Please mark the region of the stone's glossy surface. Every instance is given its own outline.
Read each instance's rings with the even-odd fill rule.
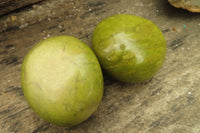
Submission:
[[[92,40],[92,47],[96,54],[102,66],[105,70],[107,72],[113,77],[120,81],[132,83],[143,82],[148,80],[153,77],[153,76],[161,67],[163,63],[165,57],[166,49],[166,43],[163,35],[159,28],[154,24],[150,21],[143,18],[131,15],[121,14],[123,15],[116,15],[109,17],[105,19],[97,25],[93,33]]]
[[[172,6],[173,5],[174,7],[186,9],[192,12],[200,12],[200,0],[168,0]]]
[[[35,46],[28,54],[25,59],[23,63],[22,69],[21,76],[22,85],[24,94],[28,102],[31,107],[39,116],[52,123],[57,125],[64,126],[70,126],[75,125],[83,121],[89,117],[97,108],[102,98],[103,92],[103,79],[101,69],[98,61],[96,57],[89,47],[79,40],[75,38],[67,36],[57,36],[44,40]]]

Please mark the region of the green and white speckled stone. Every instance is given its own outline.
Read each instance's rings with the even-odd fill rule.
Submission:
[[[200,0],[168,0],[172,6],[173,5],[174,7],[186,9],[192,12],[200,12]]]
[[[98,61],[95,55],[89,47],[85,44],[79,40],[73,37],[67,36],[57,36],[42,41],[33,47],[31,51],[28,54],[23,62],[21,74],[21,78],[23,91],[26,98],[30,106],[34,111],[37,114],[42,118],[51,123],[61,126],[72,126],[78,124],[88,118],[97,108],[102,98],[103,92],[103,78],[100,66]]]
[[[163,35],[159,28],[149,20],[139,17],[131,15],[121,14],[123,15],[116,15],[109,17],[105,19],[97,25],[93,33],[92,40],[92,47],[98,58],[103,68],[110,75],[116,79],[120,81],[131,83],[143,82],[148,80],[153,77],[157,71],[161,68],[165,57],[166,51],[166,43]]]

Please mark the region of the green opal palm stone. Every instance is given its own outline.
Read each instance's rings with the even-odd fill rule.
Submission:
[[[139,17],[131,15],[122,14],[120,15],[115,15],[107,18],[100,22],[96,27],[93,33],[92,40],[92,48],[96,54],[104,70],[110,75],[116,79],[123,82],[134,83],[143,82],[148,80],[153,77],[156,73],[161,67],[163,63],[165,57],[166,51],[166,43],[163,35],[159,28],[149,20]]]
[[[78,124],[83,121],[87,119],[97,108],[100,102],[103,95],[103,78],[100,66],[98,61],[95,55],[89,47],[85,44],[79,40],[73,37],[67,36],[57,36],[42,41],[33,47],[26,57],[23,62],[21,74],[21,78],[23,91],[26,99],[28,103],[33,110],[37,114],[42,118],[49,122],[59,126],[72,126]]]

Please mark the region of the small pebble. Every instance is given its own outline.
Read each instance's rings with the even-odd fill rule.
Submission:
[[[60,28],[62,28],[62,26],[60,25],[57,26]]]
[[[18,20],[17,19],[17,16],[11,16],[11,20],[14,21]]]
[[[187,93],[190,95],[193,93],[189,92]]]
[[[27,23],[25,23],[19,26],[20,29],[28,26],[30,24]]]
[[[51,21],[51,18],[48,18],[49,21]]]
[[[92,9],[89,9],[89,11],[92,11]]]
[[[175,28],[173,28],[173,31],[177,31],[177,29]]]

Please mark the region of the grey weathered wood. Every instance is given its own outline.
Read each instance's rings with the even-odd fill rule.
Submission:
[[[0,18],[0,25],[3,29],[0,33],[0,133],[95,133],[199,133],[200,129],[200,53],[199,55],[200,47],[199,43],[200,41],[200,24],[199,26],[200,18],[197,14],[193,14],[177,10],[169,5],[167,0],[68,0],[50,0],[43,2],[32,9],[13,13]],[[71,128],[57,127],[50,124],[39,118],[28,106],[23,94],[20,82],[20,76],[21,64],[25,56],[34,44],[50,36],[61,35],[70,35],[80,39],[90,46],[91,42],[91,36],[96,24],[104,18],[117,13],[123,13],[134,14],[148,19],[154,22],[162,30],[167,42],[167,53],[165,62],[159,73],[155,75],[151,81],[143,84],[126,84],[118,82],[109,77],[104,75],[105,84],[104,89],[105,90],[102,102],[97,110],[90,118],[79,125]],[[15,21],[10,20],[11,16],[18,17]]]
[[[34,3],[41,1],[43,0],[0,0],[0,16],[4,14],[8,13],[16,9],[18,9],[22,7],[27,6]]]

